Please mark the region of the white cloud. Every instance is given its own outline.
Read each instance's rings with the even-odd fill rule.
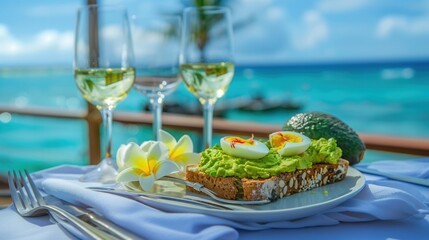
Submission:
[[[284,10],[279,7],[271,7],[267,9],[267,19],[271,21],[276,21],[281,20],[284,16]]]
[[[5,60],[3,59],[23,61],[38,59],[42,61],[45,59],[52,60],[54,56],[57,58],[62,55],[62,59],[72,54],[74,38],[73,40],[74,33],[70,31],[61,32],[56,30],[44,30],[36,34],[25,39],[19,39],[14,36],[5,25],[0,25],[0,45],[2,46],[0,49],[0,59]]]
[[[159,48],[160,42],[161,44],[164,37],[162,32],[159,32],[151,31],[141,28],[134,27],[132,31],[133,31],[133,36],[134,50],[136,58],[145,58],[149,56],[154,54]]]
[[[19,53],[23,47],[22,44],[13,37],[6,26],[0,24],[0,46],[2,46],[0,49],[0,58],[3,56],[10,56]]]
[[[236,21],[240,22],[245,21],[252,21],[256,19],[264,18],[267,16],[268,12],[268,8],[274,7],[270,0],[239,0],[237,1],[230,1],[233,20]]]
[[[307,11],[302,18],[302,22],[296,27],[292,37],[293,39],[293,44],[295,48],[303,50],[310,49],[314,48],[321,42],[328,38],[329,34],[329,28],[326,22],[322,16],[316,11]]]
[[[391,16],[386,16],[381,19],[378,23],[376,29],[376,36],[380,38],[386,38],[395,32],[415,35],[424,34],[429,34],[429,16],[418,17],[414,18],[408,18],[404,16],[390,15]]]
[[[343,12],[355,10],[364,6],[368,4],[371,1],[365,0],[324,0],[319,2],[318,7],[319,10],[325,12]]]
[[[286,16],[287,16],[285,8],[277,5],[272,5],[271,1],[263,0],[242,0],[231,9],[235,10],[233,15],[235,23],[244,23],[235,33],[235,46],[237,61],[248,62],[262,62],[268,59],[270,61],[279,56],[281,57],[285,55],[284,51],[288,46],[288,22]],[[245,8],[243,7],[240,8],[240,4],[245,4],[248,3]]]
[[[73,33],[69,32],[66,32],[62,33],[55,30],[45,30],[35,35],[33,44],[27,45],[26,50],[30,52],[38,52],[42,50],[52,49],[55,50],[67,50],[72,48],[73,46]]]
[[[178,30],[180,27],[180,18],[149,19],[147,18],[134,18],[131,24],[134,47],[135,64],[139,67],[142,66],[151,66],[162,65],[166,66],[177,60],[180,50],[180,36],[175,37],[166,35],[167,32],[171,31],[171,27]]]
[[[272,0],[241,0],[238,2],[240,2],[239,4],[243,6],[243,4],[247,5],[248,6],[256,6],[258,7],[263,6],[267,6],[272,4]]]

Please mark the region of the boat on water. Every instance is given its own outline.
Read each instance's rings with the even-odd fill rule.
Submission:
[[[288,99],[272,100],[268,100],[263,97],[259,95],[257,95],[249,99],[245,99],[237,106],[236,104],[238,110],[256,112],[260,112],[275,111],[282,110],[287,111],[294,110],[298,110],[302,108],[302,103]]]
[[[257,95],[250,97],[240,97],[229,99],[224,99],[216,104],[214,111],[214,117],[225,117],[226,112],[230,110],[234,110],[250,112],[257,112],[280,111],[291,111],[300,110],[304,105],[300,102],[289,99],[271,100],[266,99],[261,95]],[[202,106],[197,101],[194,103],[183,103],[175,101],[165,101],[163,107],[163,112],[174,113],[178,113],[190,115],[202,115]],[[144,107],[144,111],[150,111],[150,104],[146,104]]]

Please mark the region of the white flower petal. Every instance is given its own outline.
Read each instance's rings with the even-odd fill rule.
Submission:
[[[137,144],[133,143],[129,143],[126,147],[124,151],[123,157],[124,159],[124,166],[127,167],[137,167],[142,165],[142,163],[146,158],[145,153],[141,150]]]
[[[158,169],[156,173],[155,174],[155,178],[158,179],[159,179],[163,177],[172,173],[180,170],[178,165],[175,163],[169,160],[165,160],[167,161],[161,161],[157,163],[158,165]]]
[[[177,144],[171,152],[170,150],[170,157],[171,159],[175,159],[178,156],[184,153],[193,152],[193,144],[191,138],[187,135],[183,135],[185,136],[182,136]]]
[[[139,180],[139,176],[137,173],[136,169],[132,168],[128,168],[119,172],[116,179],[119,182],[124,182],[137,181]]]
[[[140,146],[140,147],[144,152],[148,152],[151,146],[155,144],[157,142],[155,141],[147,141],[143,142]]]
[[[195,153],[189,152],[191,153],[185,153],[180,155],[176,157],[173,161],[175,161],[177,164],[187,166],[185,165],[191,164],[195,164],[199,162],[200,160],[200,154],[196,153]]]
[[[155,181],[155,179],[154,175],[150,175],[148,176],[140,176],[139,181],[139,183],[143,191],[150,191]]]
[[[152,145],[148,152],[147,156],[147,160],[149,161],[154,160],[165,160],[168,155],[168,149],[165,145],[160,142],[156,142],[156,143]]]
[[[167,146],[170,150],[174,148],[174,147],[177,143],[176,139],[170,134],[167,132],[163,130],[160,130],[160,141],[167,145]]]
[[[133,142],[126,145],[121,145],[117,152],[117,161],[120,171],[117,178],[117,182],[139,183],[140,187],[145,191],[150,191],[154,184],[155,180],[167,175],[177,172],[184,168],[187,164],[196,163],[200,160],[199,154],[193,152],[193,144],[191,138],[187,135],[182,136],[178,142],[176,140],[172,135],[165,131],[161,130],[161,141],[145,141],[139,146]]]
[[[124,164],[125,158],[123,157],[123,153],[124,155],[126,145],[123,144],[122,143],[117,151],[116,158],[116,162],[119,170],[122,170],[125,166],[125,162]]]
[[[168,155],[169,151],[169,150],[168,146],[164,143],[162,142],[158,142],[163,152],[164,153]]]

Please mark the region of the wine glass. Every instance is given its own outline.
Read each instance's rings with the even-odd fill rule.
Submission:
[[[186,8],[183,13],[183,21],[182,44],[180,59],[180,73],[183,81],[190,92],[198,98],[203,107],[204,123],[204,128],[203,132],[205,149],[212,146],[212,132],[213,108],[216,101],[224,95],[229,86],[234,74],[233,51],[233,34],[230,10],[225,7],[218,7],[210,6],[208,7],[194,7]]]
[[[160,140],[160,136],[162,108],[164,97],[172,93],[177,87],[181,80],[178,75],[179,63],[181,24],[180,16],[163,16],[148,18],[140,18],[133,15],[132,26],[133,40],[135,47],[135,55],[136,77],[134,88],[144,95],[149,98],[153,114],[153,139],[156,141]]]
[[[104,125],[107,146],[106,146],[104,159],[98,164],[96,169],[84,175],[80,181],[94,181],[106,183],[115,181],[117,171],[113,161],[111,152],[112,132],[112,110],[116,107],[117,103],[123,100],[127,96],[128,92],[132,87],[135,79],[135,70],[133,66],[133,52],[128,17],[126,9],[117,6],[90,5],[79,8],[77,15],[75,42],[74,76],[77,86],[87,101],[95,105],[97,109],[101,112]]]

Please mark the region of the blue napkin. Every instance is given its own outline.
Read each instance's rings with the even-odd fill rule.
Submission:
[[[388,173],[397,175],[401,175],[419,178],[425,179],[429,179],[429,158],[422,158],[424,159],[404,160],[389,160],[379,161],[367,164],[361,164],[356,165],[360,168],[366,168]]]
[[[77,182],[78,177],[89,168],[63,166],[34,174],[37,181],[46,193],[75,204],[92,208],[113,222],[147,239],[162,239],[166,236],[172,236],[176,239],[238,239],[238,230],[288,229],[318,226],[334,225],[344,222],[362,222],[378,220],[392,220],[421,219],[429,214],[429,190],[424,187],[371,176],[367,176],[367,185],[359,194],[338,206],[316,215],[292,221],[281,221],[265,223],[241,223],[202,214],[188,213],[169,213],[158,210],[138,202],[118,196],[110,194],[95,192],[84,188],[92,184]],[[396,165],[406,174],[425,177],[429,172],[429,161],[410,161],[405,162],[391,161],[376,162],[368,166],[377,166],[377,170],[397,169],[392,165]],[[420,167],[409,167],[417,163]]]

